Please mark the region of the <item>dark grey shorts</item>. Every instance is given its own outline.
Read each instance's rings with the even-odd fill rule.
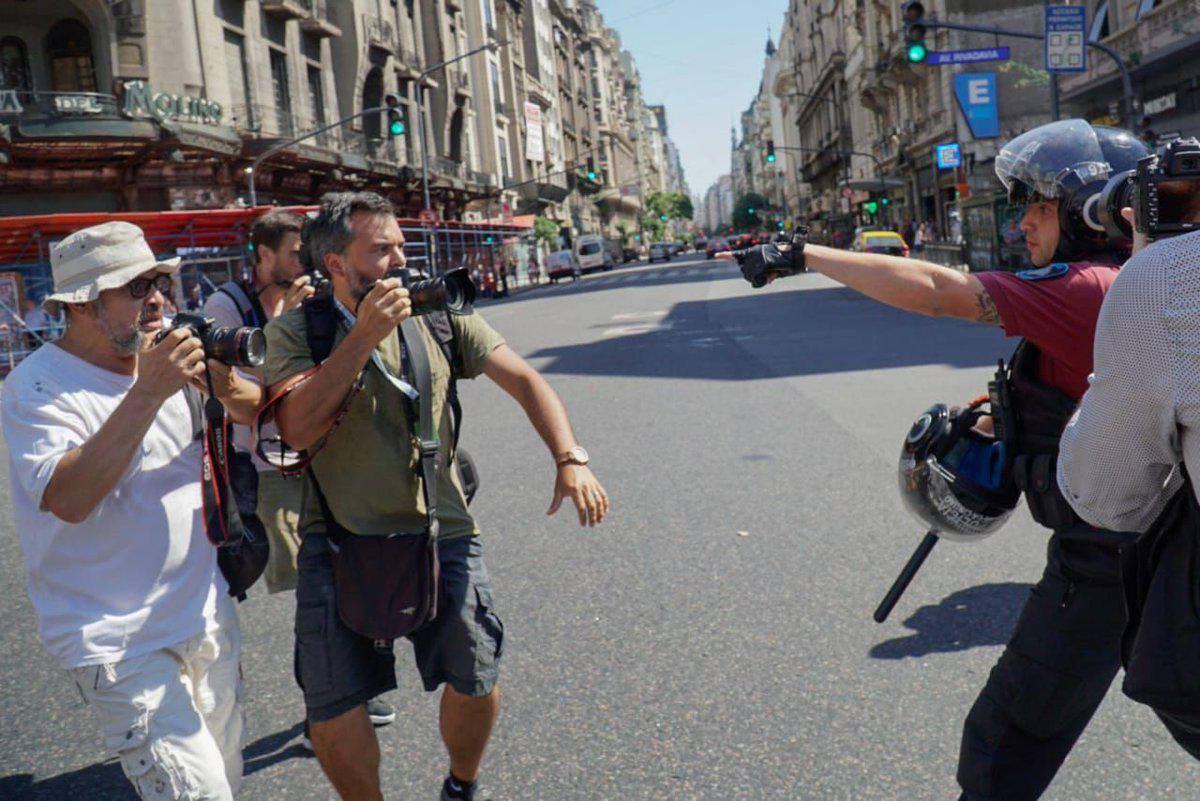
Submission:
[[[310,721],[330,720],[378,695],[396,688],[395,657],[390,649],[379,651],[373,642],[348,629],[338,616],[329,542],[322,534],[309,534],[304,537],[298,556],[297,608],[295,626],[297,670]],[[461,694],[477,697],[489,694],[496,685],[503,642],[503,624],[495,612],[491,588],[478,537],[464,536],[440,541],[441,593],[438,616],[432,623],[411,637],[416,664],[428,692],[446,682]]]

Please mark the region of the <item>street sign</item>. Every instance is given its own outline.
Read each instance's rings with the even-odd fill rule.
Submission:
[[[1010,47],[996,47],[995,48],[934,52],[928,53],[927,63],[931,65],[964,64],[997,61],[1005,61],[1010,59]]]
[[[938,169],[953,169],[961,166],[961,149],[958,143],[934,146],[936,164]]]
[[[1087,49],[1086,36],[1086,8],[1082,6],[1059,6],[1046,6],[1045,13],[1045,58],[1046,68],[1049,72],[1058,73],[1084,72],[1087,68],[1086,53]]]
[[[994,138],[1000,135],[995,73],[962,73],[954,76],[955,97],[975,139]]]

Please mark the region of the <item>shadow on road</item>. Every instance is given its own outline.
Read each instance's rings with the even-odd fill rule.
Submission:
[[[982,585],[954,592],[937,604],[921,607],[902,624],[915,632],[911,635],[882,642],[871,648],[870,657],[878,659],[902,659],[908,657],[920,657],[933,653],[957,652],[976,647],[1006,644],[1031,588],[1029,584],[1009,582]]]
[[[1009,350],[999,329],[952,319],[934,319],[893,309],[843,287],[748,295],[708,301],[691,301],[675,304],[665,318],[651,323],[606,326],[603,338],[582,344],[542,349],[529,357],[551,360],[538,368],[543,372],[568,374],[700,379],[734,381],[907,367],[932,363],[967,368],[990,365]],[[769,351],[769,365],[755,355]]]
[[[0,799],[7,801],[59,801],[70,798],[85,799],[89,801],[136,801],[137,795],[126,779],[118,762],[114,759],[37,781],[31,774],[17,774],[0,777]],[[244,775],[248,776],[267,767],[288,759],[313,757],[297,743],[285,746],[301,734],[303,723],[298,723],[290,728],[261,738],[245,748],[243,752],[245,760]]]

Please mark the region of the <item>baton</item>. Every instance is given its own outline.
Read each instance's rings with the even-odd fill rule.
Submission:
[[[880,603],[873,615],[875,622],[880,623],[885,622],[896,604],[907,588],[940,538],[934,530],[930,529],[924,536]]]

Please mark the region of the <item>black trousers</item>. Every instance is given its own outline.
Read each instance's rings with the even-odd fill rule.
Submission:
[[[1023,801],[1040,798],[1102,701],[1120,666],[1120,640],[1126,616],[1120,581],[1119,547],[1132,539],[1132,535],[1097,530],[1082,524],[1054,533],[1049,542],[1047,567],[1024,607],[1010,641],[969,714],[964,727],[957,775],[964,801]]]

